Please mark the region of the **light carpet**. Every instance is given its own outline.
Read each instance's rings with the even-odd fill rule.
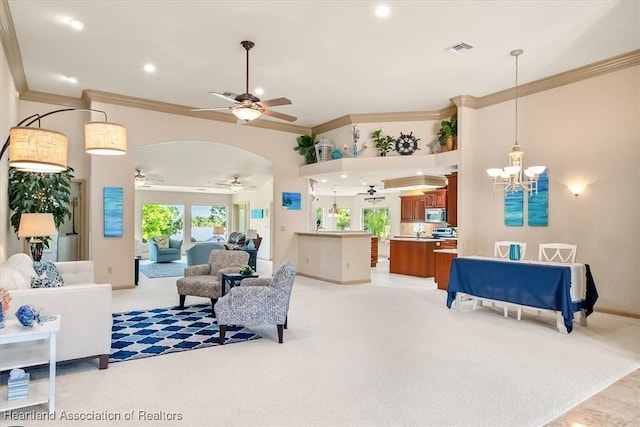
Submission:
[[[521,322],[485,307],[474,311],[464,304],[461,312],[446,309],[446,293],[435,289],[432,281],[388,274],[388,264],[383,274],[372,273],[373,285],[343,286],[297,276],[292,293],[288,325],[283,344],[278,344],[275,326],[250,327],[265,338],[248,343],[183,352],[110,365],[108,370],[100,371],[96,367],[57,377],[57,413],[100,411],[124,415],[136,410],[136,422],[104,421],[93,424],[104,426],[140,425],[189,426],[541,426],[639,367],[640,320],[595,312],[589,319],[589,327],[575,326],[571,335],[556,332],[554,317],[526,312]],[[114,311],[143,307],[169,306],[176,303],[175,279],[142,279],[139,287],[114,292]],[[137,418],[138,412],[180,412],[181,421],[144,421]],[[11,424],[38,426],[69,426],[58,418],[55,422],[15,422]],[[269,276],[258,265],[260,276]],[[207,303],[194,297],[193,303]]]
[[[173,307],[142,310],[113,314],[112,339],[109,363],[131,360],[183,351],[200,349],[219,345],[219,328],[216,320],[211,316],[211,304],[189,305],[182,309],[177,306]],[[261,338],[246,328],[229,325],[225,339],[224,345]]]
[[[175,262],[170,262],[168,263],[157,263],[141,264],[139,267],[139,271],[149,278],[179,277],[182,277],[184,274],[185,263]]]

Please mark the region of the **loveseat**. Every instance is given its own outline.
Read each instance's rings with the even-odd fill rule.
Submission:
[[[54,263],[64,282],[62,287],[31,288],[31,277],[36,275],[31,258],[25,254],[14,254],[0,268],[0,285],[8,291],[11,297],[10,307],[6,314],[7,319],[15,318],[15,312],[20,306],[28,304],[35,306],[39,310],[41,315],[61,315],[61,328],[56,337],[56,361],[62,361],[99,357],[99,369],[107,369],[111,345],[112,312],[111,314],[112,290],[111,284],[95,284],[93,261],[71,261]],[[15,360],[18,367],[20,361],[25,359],[25,351],[29,351],[32,355],[48,348],[45,341],[37,349],[33,344],[23,343],[2,345],[2,364],[5,366]]]
[[[152,237],[149,242],[149,259],[154,262],[169,262],[181,259],[182,240],[179,240],[168,238],[168,247],[164,248],[160,246],[157,240],[157,237]]]

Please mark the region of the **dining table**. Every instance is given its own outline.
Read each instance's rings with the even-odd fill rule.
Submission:
[[[573,327],[574,311],[581,311],[584,319],[593,312],[593,308],[598,297],[597,291],[589,265],[580,263],[563,263],[532,260],[513,260],[482,256],[468,256],[452,259],[447,294],[447,307],[451,308],[454,301],[460,301],[459,294],[464,294],[474,297],[509,303],[517,305],[555,311],[557,316],[558,329],[570,333]]]

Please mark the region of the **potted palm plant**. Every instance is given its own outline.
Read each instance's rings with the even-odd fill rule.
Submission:
[[[441,126],[437,134],[437,139],[442,151],[448,151],[456,149],[457,129],[457,113],[453,113],[450,120],[445,120],[441,122]]]

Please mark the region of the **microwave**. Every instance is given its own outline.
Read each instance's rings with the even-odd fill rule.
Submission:
[[[446,222],[446,208],[429,208],[425,210],[425,222],[430,223],[442,223]]]

